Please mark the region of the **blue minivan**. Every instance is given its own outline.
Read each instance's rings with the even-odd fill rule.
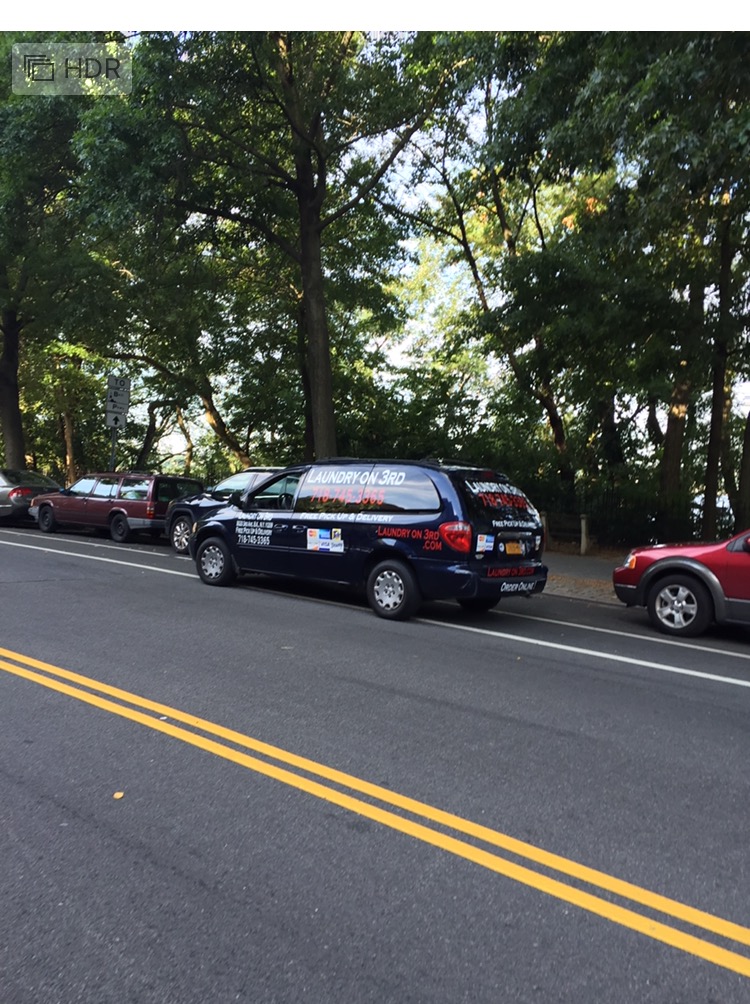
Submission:
[[[211,585],[227,585],[240,573],[251,572],[345,585],[363,590],[373,611],[383,618],[403,619],[415,614],[423,600],[454,599],[469,611],[487,611],[508,595],[529,595],[543,591],[548,571],[542,562],[543,532],[540,516],[525,494],[500,473],[482,467],[427,461],[333,459],[290,467],[246,492],[195,524],[188,547],[202,581]]]

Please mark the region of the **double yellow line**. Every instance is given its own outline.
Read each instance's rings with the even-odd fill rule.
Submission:
[[[737,945],[750,946],[750,929],[650,891],[447,812],[208,721],[64,669],[0,648],[0,669],[172,737],[453,854],[520,883],[743,976],[750,976],[750,957],[659,920],[657,914]],[[500,849],[529,863],[578,883],[573,885],[487,850],[486,846]],[[617,903],[616,898],[645,909],[643,913]],[[581,887],[588,886],[612,897],[607,899]],[[476,841],[471,843],[446,831]],[[258,757],[242,751],[251,749]]]

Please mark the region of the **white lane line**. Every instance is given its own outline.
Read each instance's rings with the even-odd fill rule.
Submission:
[[[125,566],[133,568],[186,577],[196,578],[196,574],[192,572],[185,572],[160,567],[153,565],[142,564],[105,557],[69,551],[64,549],[25,544],[1,540],[0,545],[24,548],[64,556],[72,556],[89,560],[102,562]]]
[[[743,680],[677,667],[671,667],[660,663],[559,643],[524,637],[508,633],[453,623],[449,624],[425,618],[418,618],[419,622],[447,629],[469,632],[502,640],[509,640],[521,644],[600,659],[668,673],[728,684],[743,688],[750,688],[750,681]],[[0,544],[36,550],[61,555],[67,555],[97,561],[185,577],[196,578],[195,573],[162,568],[109,558],[83,554],[58,549],[18,543],[2,540]],[[716,652],[723,655],[728,653]]]
[[[95,550],[113,550],[122,552],[123,545],[112,542],[109,538],[103,539],[79,535],[69,536],[56,533],[42,537],[40,533],[32,534],[2,528],[2,538],[9,536],[17,537],[24,541],[28,541],[29,537],[57,542],[61,545],[69,544],[86,547]],[[158,553],[149,549],[147,544],[140,543],[135,539],[129,543],[128,550],[136,551],[142,553]]]
[[[582,624],[528,614],[518,613],[509,609],[493,611],[495,615],[518,618],[562,627],[582,629],[596,633],[606,634],[624,638],[629,640],[635,638],[655,644],[659,644],[716,655],[732,657],[750,661],[750,653],[725,650],[699,644],[690,644],[680,640],[663,637],[655,632],[653,635],[627,632],[621,630]]]
[[[517,643],[610,661],[643,668],[653,669],[663,672],[717,682],[725,683],[744,688],[750,688],[750,681],[713,674],[677,667],[673,667],[651,661],[568,645],[501,632],[471,626],[452,623],[448,624],[424,618],[419,618],[420,622],[440,627],[483,635],[502,640],[509,640]]]

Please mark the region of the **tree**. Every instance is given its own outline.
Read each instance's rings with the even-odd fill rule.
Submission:
[[[742,344],[744,288],[747,282],[747,226],[750,197],[746,168],[750,147],[750,74],[747,67],[748,43],[745,35],[719,32],[654,34],[624,33],[597,35],[589,38],[595,68],[581,85],[574,113],[558,130],[569,139],[585,126],[594,140],[589,149],[596,149],[596,135],[614,163],[619,163],[624,184],[637,194],[640,213],[633,217],[633,236],[645,254],[655,229],[670,237],[684,263],[683,294],[692,304],[693,331],[697,331],[702,307],[703,330],[711,345],[711,410],[705,473],[703,535],[713,539],[717,528],[717,500],[728,393]]]
[[[0,424],[8,467],[26,468],[26,457],[17,374],[23,337],[43,339],[55,329],[53,315],[71,291],[71,271],[80,260],[78,246],[65,225],[66,195],[73,169],[70,141],[76,126],[75,108],[63,99],[34,99],[10,94],[10,74],[6,75],[0,91],[0,333],[3,341],[0,356]],[[12,36],[4,36],[0,44],[7,63]]]
[[[79,166],[73,145],[82,113],[93,99],[82,97],[32,97],[10,94],[10,73],[0,86],[0,337],[0,423],[7,466],[24,468],[27,462],[18,374],[24,356],[43,352],[49,341],[70,339],[102,328],[108,313],[108,296],[112,277],[97,256],[90,234],[84,232],[77,211]],[[0,39],[0,53],[8,61],[14,36],[6,32]],[[97,36],[86,35],[82,38],[88,42]]]
[[[146,63],[142,108],[133,113],[125,129],[157,126],[169,138],[160,140],[161,164],[152,162],[135,174],[152,172],[146,198],[168,177],[169,200],[186,215],[217,222],[239,234],[246,245],[281,253],[294,266],[298,298],[297,323],[302,349],[302,388],[309,401],[313,448],[317,456],[334,455],[337,451],[327,294],[330,241],[347,244],[351,262],[359,264],[359,249],[344,221],[372,197],[412,136],[425,122],[449,82],[450,74],[433,51],[429,36],[370,38],[355,32],[269,32],[265,33],[195,33],[146,36],[139,45],[139,61]],[[133,133],[120,132],[120,146],[133,152]]]
[[[747,40],[734,34],[549,33],[544,35],[485,36],[474,49],[487,123],[480,142],[474,142],[459,114],[458,135],[466,137],[472,171],[461,171],[460,156],[439,161],[459,229],[444,230],[464,251],[473,271],[496,298],[494,309],[484,307],[490,296],[479,297],[488,323],[502,332],[509,363],[541,401],[550,400],[545,390],[555,385],[554,405],[567,395],[578,425],[589,416],[599,427],[597,441],[608,466],[624,459],[623,429],[615,414],[630,394],[644,402],[651,445],[663,451],[661,477],[668,496],[689,490],[679,477],[687,410],[706,384],[700,367],[711,347],[711,414],[705,472],[704,533],[713,537],[727,389],[741,361],[747,208],[745,163],[749,154]],[[480,245],[470,227],[482,214],[492,222],[491,238]],[[658,426],[656,405],[670,406],[666,436]],[[560,448],[564,442],[565,426],[547,409]],[[497,252],[493,261],[489,252],[494,232]],[[526,240],[519,219],[529,223]]]

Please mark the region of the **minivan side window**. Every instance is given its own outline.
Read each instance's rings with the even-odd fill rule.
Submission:
[[[441,508],[441,501],[436,487],[425,471],[405,466],[379,464],[372,466],[313,466],[308,473],[300,490],[295,509],[299,512],[357,513],[362,512],[409,513],[438,512]]]
[[[248,496],[248,504],[252,507],[261,510],[288,510],[292,508],[294,497],[301,475],[296,474],[283,476],[263,486],[259,493]]]

